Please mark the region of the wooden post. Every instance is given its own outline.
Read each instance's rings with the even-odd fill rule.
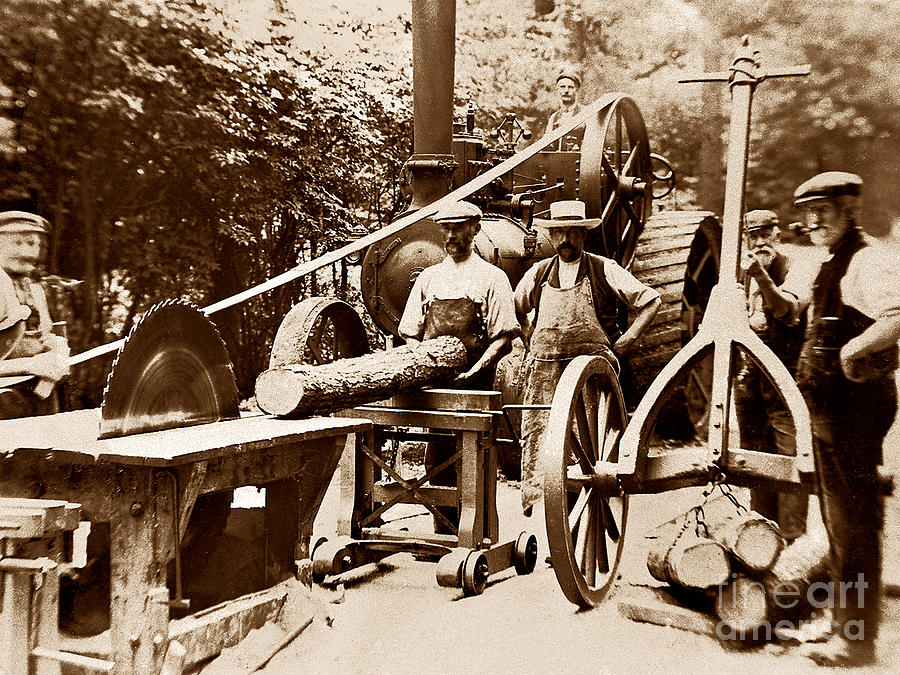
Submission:
[[[171,521],[172,514],[163,497],[170,493],[164,480],[156,481],[151,470],[135,470],[120,473],[118,484],[111,489],[110,550],[111,602],[110,627],[113,657],[117,672],[153,673],[162,668],[168,634],[168,590],[166,586],[166,561],[157,560],[157,526]],[[154,639],[158,635],[163,637],[163,644],[157,645]]]

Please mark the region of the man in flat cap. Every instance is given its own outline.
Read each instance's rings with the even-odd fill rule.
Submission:
[[[36,375],[38,380],[10,386],[0,386],[0,420],[58,412],[59,406],[56,384],[68,374],[68,344],[65,338],[55,334],[45,291],[37,277],[37,269],[45,246],[49,223],[39,215],[18,211],[0,212],[0,266],[11,279],[19,303],[30,310],[23,335],[4,362],[0,362],[0,375]]]
[[[741,265],[744,276],[748,314],[751,328],[794,375],[803,339],[803,322],[794,322],[777,293],[777,287],[784,283],[790,267],[790,260],[779,249],[779,221],[776,213],[770,210],[758,209],[747,213],[744,220],[746,244]],[[755,364],[746,359],[740,365],[736,390],[736,404],[740,423],[741,447],[765,452],[772,448],[780,455],[795,455],[795,431],[792,418],[779,394]],[[784,493],[756,488],[751,491],[751,508],[778,523],[786,539],[793,540],[805,532],[808,498],[806,494]],[[778,310],[771,309],[773,302]]]
[[[409,343],[444,335],[453,335],[460,338],[466,347],[469,358],[469,368],[455,379],[455,385],[474,389],[491,390],[493,382],[493,369],[499,359],[508,351],[512,338],[518,334],[519,326],[515,313],[511,285],[505,273],[479,256],[474,250],[474,239],[480,230],[482,213],[478,207],[462,200],[440,210],[432,218],[441,231],[446,257],[439,263],[423,270],[414,282],[398,327],[399,335]],[[426,448],[425,465],[428,472],[455,453],[455,442],[431,441]],[[456,468],[452,465],[430,481],[435,485],[456,485]],[[453,525],[458,521],[458,508],[439,507]],[[442,533],[452,532],[445,521],[435,517],[435,531]]]
[[[601,219],[587,219],[584,201],[564,200],[550,204],[550,220],[535,220],[536,226],[545,228],[557,254],[535,264],[526,272],[515,291],[515,305],[528,351],[525,368],[524,405],[537,406],[550,404],[558,381],[564,369],[577,355],[602,354],[618,369],[617,356],[624,356],[651,322],[662,303],[658,292],[642,283],[613,260],[583,251],[588,229],[598,226]],[[530,515],[532,508],[542,497],[541,481],[537,469],[537,460],[548,417],[548,411],[525,408],[522,415],[521,436],[523,444],[522,467],[522,504],[524,513]],[[635,315],[631,324],[623,334],[618,327],[619,303],[623,303]]]
[[[556,130],[562,122],[577,115],[580,111],[580,106],[578,100],[578,93],[581,86],[580,76],[572,69],[562,69],[557,77],[556,82],[556,90],[559,101],[559,108],[551,114],[546,127],[545,134]],[[582,125],[565,136],[556,144],[546,149],[550,150],[576,151],[580,149],[585,129]]]
[[[900,267],[888,250],[868,243],[857,221],[862,179],[853,173],[831,171],[814,176],[796,189],[793,200],[803,211],[812,242],[829,253],[812,280],[790,275],[781,290],[794,317],[806,308],[807,329],[798,367],[798,381],[812,416],[817,480],[823,520],[830,541],[834,634],[827,644],[809,651],[809,656],[822,665],[851,666],[871,664],[876,661],[875,643],[880,613],[880,530],[884,511],[876,470],[882,459],[882,442],[894,419],[897,406],[894,376],[900,327]]]

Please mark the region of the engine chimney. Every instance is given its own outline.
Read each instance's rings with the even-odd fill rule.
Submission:
[[[414,155],[406,162],[412,176],[412,209],[423,207],[448,193],[451,175],[456,166],[452,152],[452,138],[455,42],[456,0],[412,0],[413,49],[414,135]]]

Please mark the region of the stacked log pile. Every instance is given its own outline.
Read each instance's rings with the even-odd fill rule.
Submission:
[[[271,368],[260,374],[256,382],[256,402],[264,412],[285,417],[299,417],[325,414],[358,405],[375,402],[409,390],[446,383],[466,368],[466,349],[457,337],[442,336],[409,346],[404,346],[320,365],[286,364]]]
[[[822,601],[810,593],[816,583],[827,578],[828,543],[824,533],[810,532],[786,545],[775,523],[752,511],[739,511],[723,499],[709,503],[698,523],[695,509],[663,525],[647,536],[652,539],[646,564],[653,577],[672,585],[675,596],[697,607],[706,606],[712,598],[712,610],[719,622],[715,631],[720,639],[734,640],[739,644],[773,638],[781,627],[790,628],[812,616]]]

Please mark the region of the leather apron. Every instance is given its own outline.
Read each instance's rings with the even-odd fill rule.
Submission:
[[[429,339],[444,335],[451,335],[460,339],[466,348],[469,365],[481,355],[487,347],[487,333],[484,318],[479,304],[468,297],[451,299],[433,299],[429,302],[425,312],[425,320],[423,339]]]
[[[545,281],[542,285],[535,328],[531,338],[526,369],[524,405],[549,405],[562,372],[571,360],[580,355],[603,354],[618,371],[618,362],[611,348],[610,339],[599,321],[594,305],[589,277],[585,277],[573,287],[563,289],[555,288]],[[522,501],[524,510],[542,499],[542,487],[537,466],[538,454],[547,424],[548,411],[524,409],[522,416],[521,434],[522,442]]]
[[[466,347],[468,364],[470,365],[481,356],[487,346],[487,331],[480,305],[468,297],[452,299],[431,299],[425,310],[425,324],[423,334],[423,340],[445,335],[451,335],[459,338]],[[452,438],[427,441],[424,461],[425,467],[428,472],[454,454],[457,442]],[[440,486],[457,486],[457,473],[455,463],[451,465],[431,478],[430,484]],[[466,386],[477,389],[491,389],[493,374],[492,369],[486,369]],[[457,507],[439,506],[439,510],[451,523],[458,523],[459,515]],[[442,520],[434,517],[435,533],[453,534]]]

